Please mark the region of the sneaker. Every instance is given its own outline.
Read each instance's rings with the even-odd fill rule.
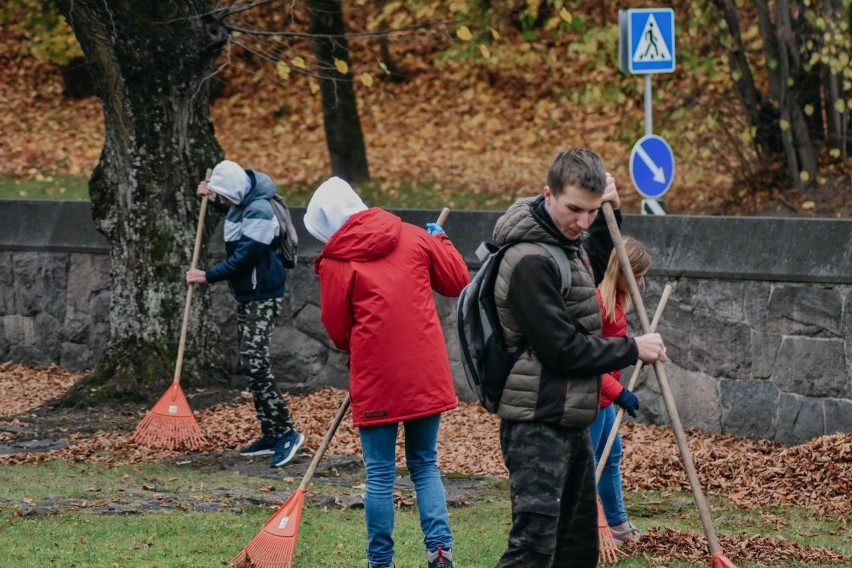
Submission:
[[[273,455],[278,438],[273,436],[263,436],[248,446],[240,450],[239,455],[247,457],[256,456]]]
[[[293,459],[296,453],[303,444],[305,440],[305,436],[297,431],[292,427],[290,432],[280,437],[276,438],[276,442],[274,454],[271,463],[271,467],[280,467],[285,465]]]
[[[453,568],[454,564],[452,558],[452,551],[450,550],[445,551],[440,547],[434,552],[427,552],[428,568]]]
[[[610,527],[610,530],[617,545],[623,544],[629,542],[633,542],[638,541],[642,538],[643,534],[640,530],[631,523],[628,523],[627,527],[623,529],[617,529]]]

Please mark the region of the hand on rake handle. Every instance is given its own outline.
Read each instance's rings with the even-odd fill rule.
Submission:
[[[206,272],[202,270],[195,268],[190,268],[186,273],[186,282],[189,284],[207,284]]]
[[[426,224],[426,228],[428,233],[433,236],[445,235],[446,234],[442,226],[445,222],[450,211],[450,208],[444,207],[439,215],[438,219],[434,222],[430,222]]]
[[[435,236],[440,235],[445,233],[444,229],[436,223],[430,222],[426,224],[427,231],[430,235]]]
[[[659,361],[664,362],[668,361],[666,354],[666,348],[661,336],[657,333],[648,333],[634,338],[639,351],[638,358],[645,363],[653,363]]]

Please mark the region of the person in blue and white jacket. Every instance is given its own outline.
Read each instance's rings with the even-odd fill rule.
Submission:
[[[243,456],[272,455],[271,467],[280,467],[290,462],[306,438],[295,429],[291,414],[272,373],[268,348],[275,319],[280,312],[286,281],[286,272],[280,259],[271,244],[279,232],[279,225],[270,202],[276,191],[275,183],[266,174],[243,168],[235,162],[226,160],[214,166],[209,182],[202,180],[197,189],[198,195],[208,199],[213,207],[227,214],[224,229],[226,259],[206,271],[192,268],[186,272],[186,282],[201,284],[227,280],[236,299],[241,359],[253,397],[262,434],[261,438],[240,451]]]

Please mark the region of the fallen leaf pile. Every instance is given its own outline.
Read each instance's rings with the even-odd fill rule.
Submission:
[[[827,436],[793,447],[772,442],[690,431],[687,435],[704,491],[729,497],[743,507],[783,504],[794,504],[817,509],[827,514],[852,515],[852,434]],[[458,409],[443,415],[439,441],[440,469],[445,472],[506,476],[499,447],[499,419],[475,404],[461,403]],[[669,429],[630,423],[622,428],[625,453],[622,464],[626,490],[689,490],[673,435]],[[114,465],[136,463],[186,455],[184,451],[151,449],[130,444],[131,431],[109,430],[90,435],[77,432],[67,435],[68,447],[45,453],[17,453],[0,455],[0,464],[33,463],[49,460],[62,460]],[[0,428],[12,426],[25,430],[28,424],[27,411],[65,393],[84,373],[68,373],[56,367],[45,368],[7,363],[0,366],[0,416],[18,417],[0,422]],[[719,535],[724,554],[732,561],[777,565],[781,562],[840,563],[852,560],[832,550],[805,546],[785,539],[742,535]],[[245,395],[243,400],[194,412],[199,424],[210,444],[206,452],[233,451],[260,435],[251,398]],[[336,389],[324,389],[302,396],[287,396],[297,426],[306,436],[306,446],[311,453],[318,448],[346,393]],[[704,536],[670,530],[651,529],[640,543],[632,545],[632,551],[643,554],[649,561],[657,563],[676,559],[706,564],[707,546]],[[328,455],[360,455],[360,443],[348,412],[328,448]],[[398,462],[404,466],[403,431],[399,432]],[[783,525],[785,520],[769,514],[763,516],[767,524]]]
[[[727,496],[743,507],[777,504],[793,504],[836,513],[852,515],[852,434],[838,434],[817,438],[793,447],[774,442],[689,430],[687,438],[703,489],[709,493]],[[440,466],[443,471],[506,477],[499,445],[499,419],[476,404],[461,403],[458,409],[443,415],[439,441]],[[622,429],[624,452],[622,467],[625,488],[629,490],[690,489],[675,440],[669,428],[628,423]],[[73,443],[63,449],[45,453],[24,453],[0,455],[0,463],[25,463],[51,459],[82,460],[100,463],[133,463],[180,455],[181,451],[157,450],[131,445],[129,439],[132,433],[112,430],[90,435],[74,433],[67,436]],[[11,417],[61,395],[84,374],[66,372],[56,367],[44,368],[6,363],[0,366],[2,414]],[[239,403],[222,404],[195,412],[199,424],[210,444],[206,451],[221,452],[239,448],[259,436],[256,416],[249,396]],[[324,389],[302,396],[287,395],[298,428],[306,435],[306,446],[313,451],[318,447],[344,397],[343,390]],[[327,450],[330,455],[359,455],[360,442],[348,412]],[[400,429],[398,461],[404,465],[404,441]],[[19,427],[26,422],[26,414],[17,417]]]
[[[852,434],[836,434],[813,439],[797,446],[789,446],[776,442],[693,431],[687,433],[687,440],[702,486],[706,491],[727,496],[743,507],[773,504],[792,504],[852,515]],[[668,429],[629,424],[622,429],[625,452],[622,467],[625,488],[641,490],[666,488],[688,490],[689,486],[673,433]]]
[[[8,363],[0,363],[0,399],[2,403],[0,410],[0,416],[14,416],[33,408],[64,393],[75,383],[83,377],[85,373],[77,373],[66,371],[57,366],[39,367]]]
[[[719,543],[726,558],[735,563],[755,562],[764,565],[785,565],[789,563],[802,562],[812,564],[824,564],[849,562],[852,558],[829,549],[804,545],[779,537],[723,535],[719,535]],[[627,545],[630,553],[640,553],[649,561],[657,565],[673,560],[693,561],[697,565],[705,565],[708,552],[707,540],[705,536],[668,529],[659,530],[651,528],[641,540]]]

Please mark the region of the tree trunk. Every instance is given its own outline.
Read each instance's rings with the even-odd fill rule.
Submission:
[[[331,164],[332,174],[343,178],[352,183],[366,181],[370,179],[365,147],[358,112],[341,4],[339,0],[309,0],[310,21],[309,30],[314,37],[310,40],[319,64],[324,123]],[[348,70],[344,75],[339,72],[334,60],[344,61]]]
[[[781,134],[778,124],[778,114],[771,102],[756,88],[755,83],[742,38],[739,20],[734,3],[729,0],[713,0],[713,3],[727,26],[732,43],[728,49],[729,65],[735,87],[748,123],[755,130],[754,143],[759,156],[768,156],[781,150]]]
[[[105,144],[89,185],[95,225],[110,243],[111,277],[110,339],[91,377],[71,395],[71,402],[84,402],[93,398],[157,398],[172,380],[186,294],[184,273],[190,264],[200,204],[194,191],[206,168],[213,166],[224,155],[215,138],[209,112],[209,77],[226,38],[224,27],[208,13],[209,0],[182,0],[178,2],[105,2],[101,0],[57,0],[57,5],[71,25],[89,64],[105,117]],[[220,366],[219,338],[210,309],[210,295],[203,288],[195,293],[183,382],[197,382],[202,371]]]
[[[778,102],[782,124],[782,138],[787,166],[791,183],[796,186],[815,183],[818,165],[812,140],[809,135],[803,112],[796,94],[800,86],[790,87],[790,77],[801,77],[801,64],[794,39],[788,0],[778,0],[775,4],[775,23],[771,18],[769,6],[766,0],[755,0],[755,4],[764,45],[764,52],[769,65],[768,71],[771,97]]]

